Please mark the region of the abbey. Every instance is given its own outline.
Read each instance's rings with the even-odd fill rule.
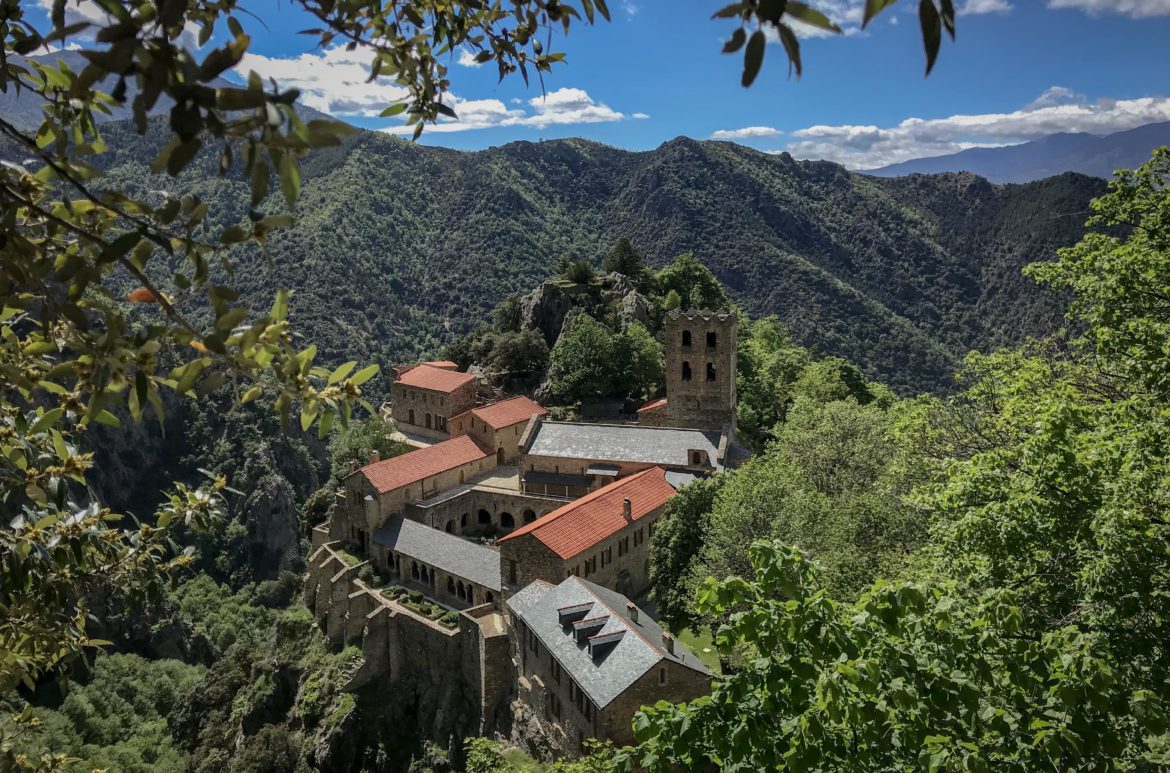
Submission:
[[[346,477],[330,522],[316,528],[304,597],[335,645],[360,642],[366,662],[354,678],[354,688],[440,653],[470,700],[461,733],[510,735],[539,752],[575,756],[590,738],[632,743],[631,719],[641,704],[688,701],[709,690],[710,674],[702,662],[633,602],[650,589],[649,542],[666,503],[683,485],[739,464],[747,454],[735,442],[736,317],[734,312],[674,311],[665,320],[666,396],[639,409],[636,423],[551,422],[544,407],[523,396],[477,405],[475,377],[441,361],[396,368],[390,412],[416,450],[387,460],[375,458]]]

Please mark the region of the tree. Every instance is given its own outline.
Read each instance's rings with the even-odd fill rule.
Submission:
[[[652,594],[660,616],[674,631],[697,623],[693,605],[697,583],[696,560],[705,541],[715,500],[729,476],[719,475],[713,477],[695,480],[678,491],[677,495],[668,500],[651,538],[649,553]]]
[[[592,264],[585,260],[577,260],[567,265],[563,273],[564,278],[576,284],[588,284],[595,278],[595,270]]]
[[[639,322],[633,322],[613,337],[613,363],[609,368],[615,375],[613,390],[616,394],[640,400],[647,399],[659,390],[663,382],[664,357],[661,343]]]
[[[374,414],[364,419],[353,421],[333,434],[330,439],[328,448],[330,457],[331,485],[335,485],[348,474],[351,462],[361,467],[367,464],[371,456],[376,453],[383,459],[392,458],[409,450],[404,444],[394,439],[395,427],[392,421],[387,420],[380,414]]]
[[[632,761],[649,770],[949,770],[1125,769],[1145,761],[1147,736],[1167,730],[1161,699],[1153,692],[1119,690],[1113,678],[1118,662],[1102,638],[1069,625],[1034,635],[1023,627],[1009,590],[969,598],[950,584],[879,584],[851,606],[832,601],[819,582],[817,564],[800,552],[777,543],[758,542],[751,547],[751,579],[708,580],[698,594],[699,613],[728,620],[715,635],[721,653],[744,647],[758,654],[737,673],[719,680],[710,694],[678,707],[663,701],[638,713],[633,723],[638,746],[618,756],[618,766],[627,769]]]
[[[805,367],[791,388],[791,394],[795,397],[803,396],[824,403],[852,398],[862,405],[866,404],[873,400],[874,396],[860,371],[853,365],[838,358],[826,358],[811,363]]]
[[[628,238],[622,237],[614,246],[607,255],[603,263],[603,271],[607,273],[616,272],[624,275],[637,282],[641,281],[648,270],[642,257],[633,246]]]
[[[794,342],[789,333],[773,315],[753,322],[743,319],[740,324],[741,332],[738,339],[737,392],[737,421],[739,433],[759,444],[785,416],[792,398],[793,386],[810,362],[810,353]]]
[[[565,404],[593,401],[601,399],[609,395],[612,382],[613,354],[613,336],[606,327],[586,314],[577,311],[568,325],[568,329],[560,336],[551,353],[548,375],[553,398]]]
[[[539,331],[530,329],[519,332],[503,333],[498,336],[492,351],[490,365],[493,372],[504,377],[505,383],[527,385],[539,380],[548,365],[550,354],[547,344]]]
[[[521,300],[519,294],[511,293],[492,310],[493,329],[498,332],[503,333],[520,331],[522,312]]]
[[[709,269],[690,253],[685,253],[678,256],[655,275],[656,282],[661,291],[669,298],[671,292],[677,293],[682,309],[722,310],[730,308],[730,301],[720,282]]]

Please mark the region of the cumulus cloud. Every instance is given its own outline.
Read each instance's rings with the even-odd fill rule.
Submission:
[[[1091,14],[1115,13],[1137,18],[1145,18],[1159,16],[1170,15],[1170,0],[1049,0],[1048,7],[1056,9],[1078,9]]]
[[[992,13],[1005,13],[1011,10],[1012,6],[1008,0],[965,0],[956,10],[956,15],[976,15]]]
[[[732,140],[754,138],[763,138],[779,136],[782,132],[774,128],[765,126],[750,126],[737,129],[729,130],[722,129],[712,132],[711,139],[717,140]]]
[[[65,24],[70,25],[80,23],[94,25],[74,36],[91,41],[94,37],[98,27],[108,26],[113,19],[94,0],[68,0],[65,4]],[[199,50],[198,37],[200,28],[188,22],[179,38],[179,44],[189,49]],[[55,0],[36,0],[37,4],[47,15],[51,15]],[[73,42],[63,47],[71,50],[80,47]]]
[[[272,57],[248,52],[234,70],[242,77],[253,71],[265,79],[272,78],[284,88],[298,88],[302,91],[301,102],[309,107],[335,115],[376,115],[389,104],[405,97],[407,90],[384,79],[369,82],[369,54],[360,50],[348,51],[340,45],[318,52],[304,53],[296,57]]]
[[[472,52],[466,49],[460,49],[460,52],[457,61],[459,65],[466,67],[474,68],[482,66],[483,63],[476,61],[476,55]]]
[[[594,100],[586,91],[576,88],[562,88],[528,100],[527,107],[511,108],[498,99],[467,100],[454,97],[450,103],[459,118],[452,120],[443,120],[427,127],[426,132],[455,132],[498,127],[526,127],[542,129],[552,126],[611,122],[629,119],[644,119],[650,117],[644,113],[624,114]],[[406,135],[413,134],[413,126],[401,125],[383,129],[389,133]]]
[[[832,160],[857,169],[874,168],[915,158],[943,155],[974,147],[992,147],[1016,144],[1058,132],[1083,132],[1105,134],[1134,128],[1149,123],[1170,120],[1170,98],[1158,97],[1090,102],[1072,90],[1054,86],[1023,109],[1007,113],[961,115],[932,119],[911,117],[892,127],[868,125],[811,126],[791,133],[797,139],[784,149],[799,158]]]

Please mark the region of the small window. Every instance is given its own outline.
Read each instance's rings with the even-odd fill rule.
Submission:
[[[716,380],[716,370],[713,363],[707,363],[706,368],[706,379],[709,383]]]
[[[683,361],[681,368],[681,376],[682,380],[686,381],[690,381],[692,377],[691,367],[689,361]]]
[[[682,346],[686,347],[690,347],[692,344],[692,340],[691,331],[687,330],[682,330]]]
[[[711,348],[716,347],[717,343],[717,333],[713,331],[708,331],[706,334],[706,345]]]
[[[659,685],[665,685],[667,681],[667,677],[666,670],[663,666],[659,670]]]

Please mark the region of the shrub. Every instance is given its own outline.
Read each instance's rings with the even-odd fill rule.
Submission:
[[[448,611],[440,617],[440,622],[448,627],[453,628],[457,626],[458,622],[458,613],[454,611]]]
[[[424,597],[422,591],[412,590],[408,592],[408,597],[410,601],[416,604],[422,604]]]
[[[565,278],[575,283],[584,284],[593,280],[595,273],[594,267],[587,260],[579,260],[570,264],[564,272]]]

